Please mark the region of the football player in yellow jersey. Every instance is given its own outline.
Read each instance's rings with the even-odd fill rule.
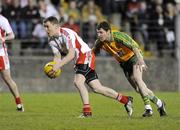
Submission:
[[[132,86],[141,96],[144,102],[145,106],[145,111],[142,116],[147,117],[152,116],[153,113],[152,108],[150,104],[150,101],[156,104],[157,105],[160,116],[166,116],[167,114],[165,108],[165,103],[160,99],[156,96],[154,94],[146,85],[142,78],[143,72],[143,71],[147,69],[147,66],[144,61],[139,46],[130,36],[125,33],[115,30],[111,30],[110,24],[104,21],[100,23],[99,23],[97,27],[97,35],[98,39],[96,41],[94,45],[93,50],[96,54],[100,52],[100,49],[103,49],[115,58],[119,63],[123,70],[125,75],[129,82]]]

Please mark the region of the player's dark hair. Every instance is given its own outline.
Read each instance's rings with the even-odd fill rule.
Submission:
[[[53,16],[52,16],[45,18],[43,21],[43,23],[45,23],[49,21],[50,22],[53,24],[59,24],[59,22],[57,18]]]
[[[97,26],[97,28],[98,30],[102,28],[103,29],[106,31],[111,30],[110,24],[108,22],[104,21],[102,22],[100,22]]]

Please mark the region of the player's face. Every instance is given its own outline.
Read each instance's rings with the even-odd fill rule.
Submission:
[[[105,31],[104,29],[100,28],[101,29],[97,29],[97,36],[100,41],[104,41],[109,39],[110,33],[110,31]]]
[[[55,36],[59,33],[58,32],[57,29],[58,31],[58,26],[56,24],[52,24],[52,23],[48,21],[49,22],[44,23],[44,27],[49,37]]]

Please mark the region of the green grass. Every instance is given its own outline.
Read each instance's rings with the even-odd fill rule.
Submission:
[[[119,104],[118,102],[96,94],[90,94],[90,99],[93,111],[93,117],[91,118],[81,119],[77,118],[81,111],[82,106],[80,96],[76,93],[41,93],[25,93],[22,95],[24,103],[25,108],[25,112],[23,113],[16,111],[14,100],[10,94],[11,93],[0,93],[0,130],[180,130],[180,93],[161,93],[159,92],[155,94],[166,101],[167,107],[168,116],[163,118],[159,117],[159,114],[156,109],[157,109],[153,104],[154,112],[153,116],[149,118],[145,118],[141,117],[144,110],[144,107],[141,99],[139,95],[135,93],[123,92],[134,97],[134,112],[133,117],[129,118],[126,113],[122,104]]]

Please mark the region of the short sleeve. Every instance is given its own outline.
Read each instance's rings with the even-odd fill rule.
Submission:
[[[50,41],[49,39],[49,45],[52,50],[54,54],[60,52],[61,47],[56,41],[51,39]]]
[[[0,27],[8,34],[13,32],[8,20],[5,18],[1,17],[1,22]]]

